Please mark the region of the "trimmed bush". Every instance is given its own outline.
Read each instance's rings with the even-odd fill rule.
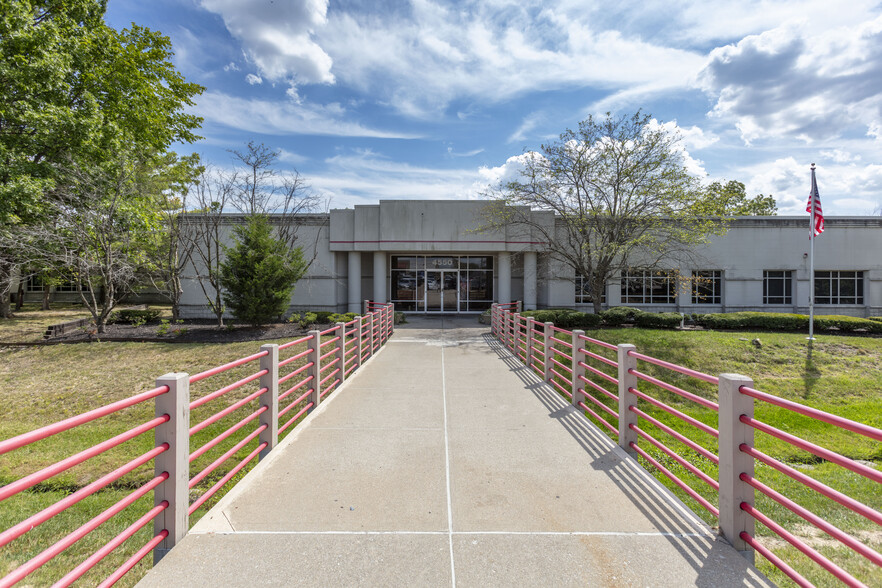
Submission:
[[[878,316],[880,317],[868,317],[868,320],[873,321],[882,322],[882,316]]]
[[[529,311],[522,313],[522,316],[528,316],[541,323],[549,322],[553,322],[557,327],[567,329],[588,329],[595,328],[600,325],[601,319],[600,315],[580,312],[570,309],[542,309],[544,310]]]
[[[748,312],[736,312],[734,313],[722,313],[701,315],[697,322],[706,328],[717,329],[783,330],[798,331],[808,331],[809,316],[805,315],[778,313]],[[836,328],[843,332],[853,332],[859,330],[864,330],[871,333],[882,333],[882,323],[855,317],[835,315],[820,315],[814,317],[814,324],[816,329],[821,330]]]
[[[330,318],[332,314],[337,314],[327,311],[317,311],[312,314],[316,314],[316,318],[315,322],[319,324],[325,324],[330,322]]]
[[[609,309],[601,314],[602,318],[604,324],[612,326],[619,326],[625,323],[635,321],[637,316],[644,313],[642,310],[631,307],[623,306]]]
[[[652,313],[642,312],[636,315],[635,320],[636,326],[644,328],[651,328],[672,329],[678,327],[681,323],[681,314],[672,312],[662,313]]]
[[[356,318],[356,313],[349,313],[341,314],[337,313],[333,313],[328,316],[328,322],[333,324],[339,322],[348,322]]]
[[[125,309],[113,312],[107,322],[110,323],[121,323],[126,324],[141,325],[158,319],[161,314],[161,310],[157,309]]]
[[[834,328],[838,328],[840,332],[854,332],[858,330],[864,330],[870,333],[882,333],[882,322],[878,322],[871,320],[855,317],[840,315],[822,315],[814,317],[814,322],[816,329],[823,330]]]

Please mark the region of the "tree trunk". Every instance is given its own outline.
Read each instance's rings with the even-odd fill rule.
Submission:
[[[41,309],[45,311],[50,310],[50,286],[47,284],[43,286],[42,297],[42,302]]]
[[[0,262],[0,318],[4,318],[8,319],[12,318],[12,313],[10,297],[13,265],[7,262]]]
[[[17,294],[16,298],[15,311],[20,311],[23,305],[25,292],[24,285],[24,280],[19,279]]]

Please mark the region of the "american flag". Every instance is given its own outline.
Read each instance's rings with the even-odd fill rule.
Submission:
[[[811,168],[811,190],[808,201],[806,211],[810,213],[814,212],[814,219],[813,236],[819,236],[824,230],[824,219],[818,190],[816,180],[814,167]]]

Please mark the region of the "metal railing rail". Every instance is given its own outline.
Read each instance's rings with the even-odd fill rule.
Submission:
[[[153,448],[116,468],[51,505],[0,532],[0,547],[6,546],[90,496],[153,462],[154,475],[108,508],[69,532],[0,579],[0,588],[20,582],[110,520],[153,492],[154,506],[54,583],[66,587],[82,577],[153,521],[153,535],[100,583],[112,586],[152,551],[156,562],[187,534],[190,517],[223,489],[236,475],[256,459],[263,459],[278,442],[280,435],[297,423],[384,345],[394,330],[394,305],[365,301],[366,315],[279,345],[264,344],[259,352],[195,374],[178,373],[162,375],[153,389],[12,438],[0,441],[0,456],[127,409],[153,402],[155,417],[135,427],[0,487],[0,501],[9,499],[110,450],[153,432]],[[194,383],[216,381],[218,377],[235,380],[190,400]],[[214,410],[209,407],[227,398],[227,405]],[[233,376],[240,369],[252,369],[246,376]],[[278,352],[290,350],[290,356],[280,360]],[[191,451],[191,441],[199,445]],[[204,483],[211,486],[200,492]]]
[[[754,471],[757,461],[764,471],[775,470],[796,483],[835,502],[872,523],[882,526],[881,512],[756,449],[753,432],[759,432],[875,483],[882,493],[882,471],[753,418],[755,402],[763,402],[876,442],[882,441],[880,429],[756,390],[750,378],[733,374],[714,376],[637,352],[632,344],[615,345],[585,336],[581,330],[570,331],[520,314],[520,303],[494,304],[491,311],[491,333],[516,357],[573,404],[600,424],[631,457],[640,457],[719,520],[720,532],[751,562],[755,551],[801,586],[813,585],[755,535],[755,520],[847,586],[864,586],[857,578],[755,506],[755,492],[796,514],[799,518],[877,566],[882,566],[882,553],[814,513],[762,480]],[[697,407],[696,414],[717,415],[715,427],[664,402],[655,391],[672,394]],[[660,452],[698,480],[705,489],[702,493],[673,472],[647,449]],[[700,464],[662,440],[640,423],[646,423],[699,458]],[[656,374],[673,373],[681,384],[673,385]],[[715,385],[718,402],[705,397],[712,392],[705,384]],[[649,374],[637,362],[649,365],[656,375]],[[602,354],[616,351],[616,360]],[[617,388],[617,393],[606,388],[611,384]],[[617,370],[617,377],[609,373],[611,367]],[[716,503],[706,495],[716,496]]]

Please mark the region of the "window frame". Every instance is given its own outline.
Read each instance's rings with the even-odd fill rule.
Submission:
[[[793,270],[763,270],[763,305],[774,305],[781,306],[793,304]],[[780,281],[783,285],[783,294],[774,296],[769,293],[770,289],[769,286],[774,281]],[[781,299],[781,302],[771,300]],[[784,274],[780,276],[770,274]]]
[[[673,270],[647,270],[627,271],[621,273],[621,304],[657,304],[672,305],[676,304],[677,295],[676,278]],[[660,281],[667,284],[665,295],[655,295],[656,283]],[[640,283],[640,294],[629,293],[630,285]]]
[[[693,278],[692,286],[691,299],[692,304],[696,304],[722,305],[723,270],[693,270],[692,274]],[[703,296],[699,291],[700,285],[709,286],[711,292],[709,296]],[[705,280],[711,280],[708,282],[699,283],[698,279]],[[709,276],[704,276],[700,274],[712,274]]]
[[[864,270],[815,270],[814,275],[814,290],[813,295],[815,304],[832,305],[864,305]],[[842,281],[853,283],[853,295],[842,295]],[[827,294],[822,296],[818,295],[818,288],[823,287],[824,283],[828,285]],[[853,274],[845,277],[841,274]]]

